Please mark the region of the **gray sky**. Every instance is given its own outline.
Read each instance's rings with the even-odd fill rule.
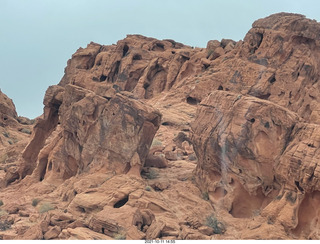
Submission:
[[[209,0],[87,0],[0,0],[0,89],[13,99],[19,115],[33,118],[42,114],[43,110],[43,98],[47,87],[58,83],[62,77],[67,61],[79,47],[85,47],[91,41],[107,45],[115,43],[119,40],[125,38],[126,34],[139,34],[160,39],[173,39],[188,45],[202,47],[206,46],[207,41],[214,39],[230,38],[237,41],[243,38],[255,20],[279,12],[290,12],[303,14],[312,19],[320,20],[320,1],[315,0]]]

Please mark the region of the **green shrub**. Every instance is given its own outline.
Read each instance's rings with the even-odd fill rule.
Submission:
[[[290,203],[295,203],[296,202],[296,198],[297,198],[295,194],[294,196],[292,192],[288,192],[286,195],[286,200],[292,202]]]
[[[203,192],[202,195],[202,199],[208,201],[209,201],[209,196],[208,192]]]
[[[8,215],[8,213],[4,210],[0,209],[0,216]]]
[[[11,228],[12,223],[6,220],[0,220],[0,230],[3,231],[4,231]]]
[[[159,175],[157,171],[153,169],[150,169],[149,172],[146,172],[145,175],[148,179],[154,179],[158,178]]]
[[[39,213],[44,213],[49,211],[55,209],[54,205],[53,205],[50,203],[44,203],[40,205],[39,209]]]
[[[155,138],[154,138],[152,142],[151,147],[154,146],[161,146],[162,144],[162,143],[159,139]]]
[[[113,236],[115,240],[126,240],[126,234],[122,233],[115,233],[117,234],[113,234],[115,235]]]
[[[21,131],[22,133],[31,134],[31,130],[24,128],[22,128]]]
[[[215,235],[216,234],[221,234],[225,232],[225,227],[223,223],[218,221],[214,215],[213,214],[206,217],[205,225],[211,227],[213,230]]]
[[[36,198],[32,200],[32,206],[36,207],[40,201],[40,200]]]
[[[152,191],[152,187],[150,186],[146,186],[145,189],[147,191]]]

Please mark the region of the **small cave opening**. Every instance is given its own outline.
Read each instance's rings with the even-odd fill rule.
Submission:
[[[52,169],[52,163],[51,160],[48,166],[48,171],[51,171]]]
[[[196,105],[200,102],[198,100],[194,98],[189,96],[189,98],[188,96],[186,100],[188,104],[192,105]]]
[[[125,57],[128,52],[129,48],[128,45],[125,44],[123,48],[123,53],[122,57]]]
[[[265,94],[264,94],[256,96],[258,98],[265,100],[266,100],[272,95],[269,93]]]
[[[163,43],[160,43],[158,42],[154,44],[152,48],[153,51],[164,51],[165,49],[165,47]]]
[[[120,208],[125,205],[128,201],[129,200],[129,196],[128,195],[126,196],[122,199],[116,202],[113,207],[116,208]]]
[[[160,48],[160,49],[164,50],[164,44],[160,43],[156,43],[156,47]]]
[[[250,121],[252,123],[256,122],[255,121],[255,118],[251,118]]]
[[[146,89],[151,85],[149,83],[145,83],[143,86],[144,89]]]
[[[79,206],[78,205],[77,210],[82,213],[86,213],[86,212],[85,208]]]
[[[223,90],[223,86],[219,85],[218,90]]]
[[[265,128],[270,128],[270,123],[268,122],[267,121],[264,125]]]
[[[167,126],[169,126],[173,124],[167,121],[164,122],[160,125]]]
[[[48,160],[48,156],[45,157],[39,160],[39,165],[38,163],[39,171],[39,181],[43,181],[45,177],[46,171]]]
[[[308,142],[307,146],[313,148],[317,148],[313,145],[315,144],[309,143]]]
[[[298,181],[295,181],[295,184],[300,191],[303,192],[304,192],[304,190],[300,185]]]
[[[133,60],[142,60],[142,56],[140,54],[136,54],[133,56]]]
[[[270,84],[272,84],[276,82],[276,80],[275,75],[273,75],[268,79],[270,80],[268,80]]]
[[[203,67],[203,69],[206,70],[210,67],[210,64],[205,64],[204,62]]]
[[[100,77],[99,81],[100,79],[100,83],[101,82],[105,81],[107,78],[108,77],[102,74]]]
[[[259,48],[263,40],[263,34],[258,32],[256,33],[257,37],[257,48]]]

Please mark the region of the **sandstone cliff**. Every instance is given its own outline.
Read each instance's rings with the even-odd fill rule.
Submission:
[[[0,92],[2,172],[1,176],[0,238],[5,239],[270,239],[319,239],[319,193],[320,125],[319,70],[320,24],[301,15],[280,13],[255,21],[243,41],[236,42],[228,39],[209,41],[206,48],[195,48],[170,40],[158,40],[138,35],[129,35],[115,45],[106,46],[94,43],[78,50],[68,62],[64,75],[59,84],[49,87],[44,98],[44,114],[37,118],[31,132],[31,121],[17,116],[12,101]]]

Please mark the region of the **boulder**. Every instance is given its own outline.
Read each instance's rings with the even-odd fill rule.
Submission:
[[[161,120],[160,113],[141,102],[120,93],[115,94],[111,99],[100,96],[89,90],[73,85],[67,85],[64,89],[56,88],[49,88],[45,100],[45,119],[37,123],[33,138],[23,153],[24,163],[21,167],[20,174],[24,176],[32,171],[32,176],[40,181],[45,179],[54,182],[58,179],[64,180],[85,171],[92,173],[102,169],[106,172],[125,173],[133,166],[129,164],[136,152],[140,159],[140,169],[143,165],[154,135],[158,128]],[[49,138],[53,130],[58,131],[53,138]],[[44,147],[46,137],[50,139]],[[60,124],[58,127],[58,119]]]

